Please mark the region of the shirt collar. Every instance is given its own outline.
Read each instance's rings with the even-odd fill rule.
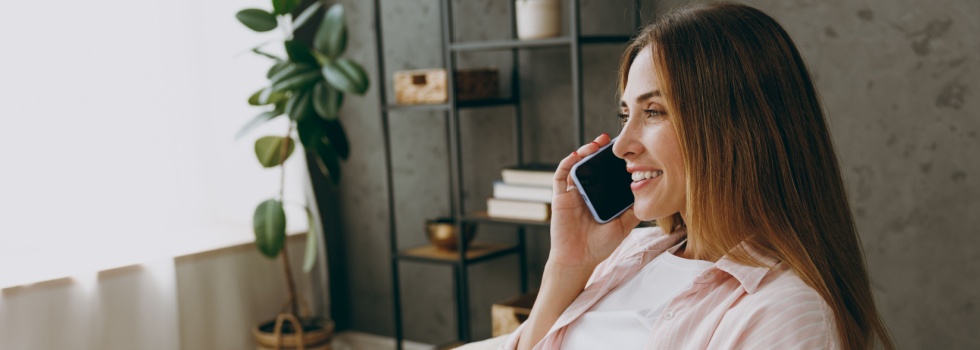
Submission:
[[[716,263],[715,267],[733,276],[749,294],[753,294],[757,289],[762,280],[779,262],[779,261],[753,247],[746,241],[742,241],[740,244],[731,250]],[[750,257],[763,265],[761,266],[749,266],[738,263],[731,258],[731,253],[739,249],[744,250]]]
[[[749,294],[753,294],[757,289],[763,278],[780,262],[755,248],[745,240],[716,262],[713,267],[728,273],[736,279]],[[687,233],[684,229],[659,237],[640,248],[636,255],[647,252],[652,253],[646,256],[645,262],[662,253],[685,238]],[[749,266],[738,263],[731,258],[731,254],[739,249],[744,250],[749,256],[759,262],[763,266]]]

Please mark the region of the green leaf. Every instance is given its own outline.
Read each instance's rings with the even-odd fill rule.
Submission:
[[[313,268],[317,259],[318,253],[318,237],[319,233],[316,229],[315,220],[313,214],[307,206],[306,211],[308,218],[309,228],[307,234],[307,240],[306,244],[303,271],[309,273]]]
[[[349,146],[347,137],[342,125],[338,119],[324,121],[324,127],[323,125],[324,135],[330,144],[331,143],[337,154],[340,158],[346,160],[349,155]]]
[[[282,110],[274,110],[261,113],[255,117],[250,121],[242,127],[242,128],[235,136],[235,140],[237,140],[258,126],[267,121],[275,118],[282,114]]]
[[[261,45],[258,47],[252,48],[252,51],[257,54],[261,55],[274,60],[278,62],[282,62],[283,60],[279,57],[265,52],[261,50],[260,49]]]
[[[342,4],[334,4],[327,12],[319,27],[314,39],[314,48],[319,52],[331,58],[336,58],[343,54],[346,48],[347,42],[347,31],[345,23],[345,12]]]
[[[271,199],[263,202],[257,207],[253,216],[253,228],[256,240],[256,245],[262,254],[271,259],[276,257],[281,250],[285,240],[286,217],[282,207],[282,203],[276,200]]]
[[[343,91],[362,95],[368,90],[368,78],[363,68],[357,63],[345,58],[326,62],[322,67],[322,73],[326,80],[334,87]]]
[[[261,105],[259,102],[259,98],[267,88],[264,88],[257,91],[251,95],[248,99],[249,106],[250,105],[257,106]]]
[[[304,64],[300,64],[289,62],[282,68],[272,75],[269,79],[272,85],[274,85],[282,81],[303,73],[309,72],[313,72],[317,71],[314,67]]]
[[[286,98],[285,94],[281,92],[276,92],[271,89],[267,87],[259,90],[254,93],[249,97],[248,102],[251,105],[256,106],[260,106],[265,105],[274,104]]]
[[[287,61],[280,61],[271,66],[267,73],[266,77],[271,79],[275,74],[281,71],[285,68],[291,63]]]
[[[299,4],[300,0],[272,0],[274,12],[279,15],[284,15],[289,13]]]
[[[265,32],[277,28],[277,22],[274,15],[266,11],[259,9],[250,8],[239,11],[236,15],[236,18],[247,27],[257,32]]]
[[[338,184],[341,176],[339,159],[334,147],[328,142],[319,142],[316,148],[317,156],[316,158],[318,166],[322,174],[330,177],[334,184]]]
[[[297,30],[307,22],[321,7],[321,5],[319,1],[314,2],[295,18],[293,22],[294,31]]]
[[[297,121],[304,120],[312,111],[312,107],[310,102],[311,90],[300,90],[294,92],[287,101],[285,108],[286,114],[293,120]]]
[[[340,109],[342,105],[344,94],[322,81],[315,83],[312,92],[312,99],[314,108],[317,114],[321,117],[328,120],[337,118]]]
[[[287,54],[292,62],[301,63],[318,66],[319,64],[314,56],[310,53],[310,49],[300,42],[296,40],[288,40],[284,43]]]
[[[255,152],[259,161],[264,167],[269,168],[281,165],[291,154],[295,147],[294,141],[290,138],[274,136],[268,136],[258,139],[255,143]],[[283,154],[284,146],[287,151]]]
[[[272,86],[272,91],[282,91],[300,89],[310,86],[317,81],[322,79],[320,73],[316,71],[307,71],[274,83]]]
[[[323,134],[323,119],[319,118],[307,118],[297,122],[297,129],[301,143],[308,152],[315,152],[317,143],[322,142]]]

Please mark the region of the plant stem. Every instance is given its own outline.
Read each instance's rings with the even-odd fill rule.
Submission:
[[[281,248],[280,255],[287,284],[288,294],[288,300],[291,312],[295,317],[299,318],[298,308],[299,302],[297,298],[292,274],[290,264],[287,247],[288,243],[288,235]],[[285,161],[286,156],[288,151],[288,147],[291,142],[291,135],[294,123],[290,120],[288,129],[281,147],[281,155],[282,163],[279,165],[281,169],[279,199],[281,203],[284,202]]]
[[[286,278],[288,291],[288,298],[291,313],[299,319],[302,316],[298,313],[299,301],[297,298],[294,282],[291,272],[287,247],[288,241],[283,244],[280,254],[284,272]]]
[[[291,135],[293,127],[293,122],[290,120],[288,129],[281,147],[281,155],[282,163],[280,164],[281,170],[280,182],[279,199],[281,203],[284,202],[284,192],[285,170],[285,159],[288,153],[288,147],[291,142]]]

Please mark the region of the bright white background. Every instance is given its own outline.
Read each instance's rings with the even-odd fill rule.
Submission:
[[[264,72],[272,63],[247,51],[251,47],[282,34],[276,31],[258,35],[238,23],[233,14],[245,7],[271,8],[269,0],[213,1],[56,0],[40,2],[6,2],[0,17],[0,205],[0,288],[96,271],[253,239],[250,222],[255,205],[277,195],[279,170],[262,169],[254,157],[253,141],[261,136],[286,133],[284,116],[235,142],[232,138],[241,126],[264,109],[247,105],[246,98],[265,84]],[[299,148],[287,164],[287,213],[290,231],[305,230],[306,222],[301,206],[308,180]],[[281,52],[277,44],[270,51]]]

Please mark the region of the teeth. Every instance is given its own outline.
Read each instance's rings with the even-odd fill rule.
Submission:
[[[662,176],[662,171],[642,171],[638,172],[632,173],[632,180],[635,181],[641,181],[647,179],[659,177],[661,174]]]

